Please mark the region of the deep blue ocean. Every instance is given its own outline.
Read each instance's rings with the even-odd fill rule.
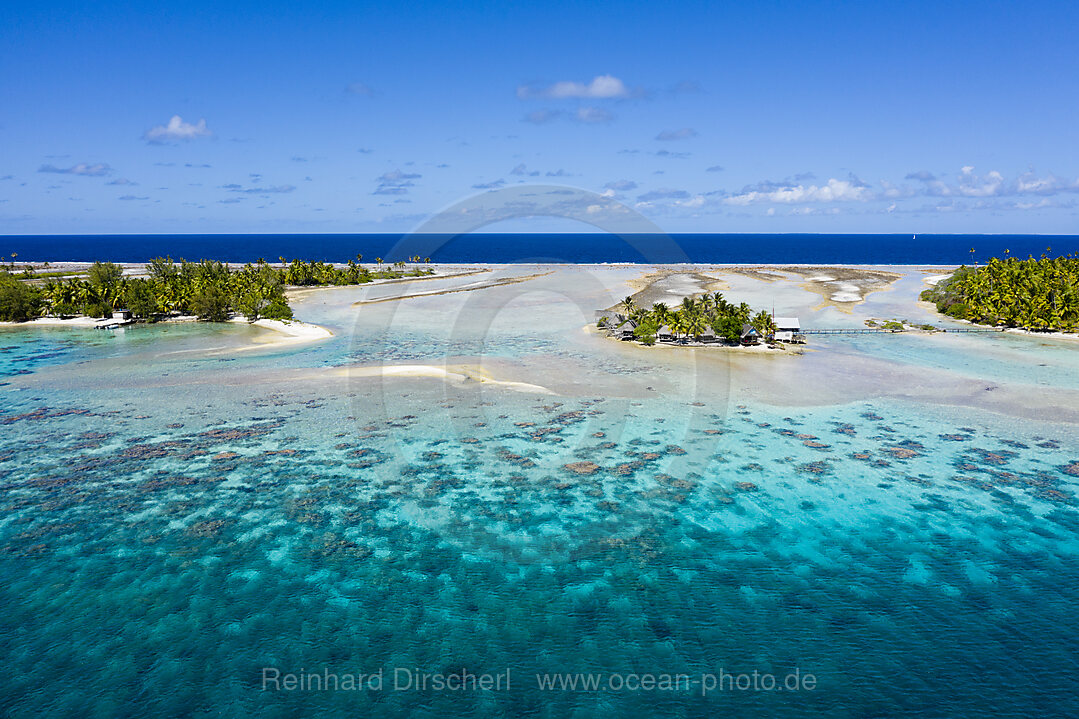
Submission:
[[[792,264],[960,264],[1002,255],[1007,250],[1017,257],[1079,253],[1079,235],[933,235],[859,234],[728,234],[618,235],[599,233],[476,233],[464,235],[342,234],[10,235],[0,238],[0,258],[14,253],[23,261],[144,261],[164,255],[191,260],[210,258],[233,262],[254,261],[261,257],[272,262],[280,257],[343,262],[362,254],[365,261],[395,261],[417,256],[445,263],[506,263],[541,262],[592,263],[656,263],[663,262]]]

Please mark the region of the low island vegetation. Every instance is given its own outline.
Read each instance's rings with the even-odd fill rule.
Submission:
[[[961,266],[956,272],[933,287],[922,292],[921,299],[935,303],[938,311],[950,317],[984,325],[1010,327],[1039,331],[1058,331],[1071,332],[1079,328],[1079,256],[1072,255],[1052,258],[1043,255],[1040,259],[992,258],[985,266]]]
[[[696,342],[720,342],[730,344],[741,344],[771,338],[777,328],[771,314],[763,310],[755,312],[747,303],[734,304],[725,299],[721,292],[716,292],[696,298],[690,297],[684,298],[679,306],[673,309],[661,302],[654,303],[650,309],[639,307],[631,297],[625,298],[619,307],[622,311],[600,319],[601,327],[624,339],[633,339],[645,345],[654,345],[657,341]]]
[[[106,318],[122,308],[135,319],[150,321],[176,316],[194,316],[203,321],[225,321],[238,313],[251,321],[261,319],[291,319],[292,315],[285,293],[287,286],[339,286],[363,284],[380,279],[395,279],[433,274],[433,270],[400,262],[385,267],[379,258],[373,270],[351,260],[345,266],[298,260],[272,265],[263,260],[235,269],[220,261],[176,262],[167,257],[151,260],[139,276],[128,275],[122,266],[109,262],[97,262],[77,277],[56,278],[54,272],[38,276],[31,267],[16,274],[12,269],[0,270],[0,321],[23,322],[46,316],[61,318],[80,316]]]

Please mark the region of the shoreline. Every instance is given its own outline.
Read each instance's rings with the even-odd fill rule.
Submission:
[[[671,290],[662,286],[665,281],[677,280],[679,273],[692,274],[692,287],[680,288],[694,294],[711,290],[733,291],[728,282],[730,277],[745,274],[753,280],[760,271],[769,271],[768,282],[785,282],[817,294],[824,301],[819,306],[830,305],[845,310],[865,302],[870,294],[893,289],[896,280],[892,278],[875,286],[861,287],[857,297],[836,297],[820,286],[847,279],[813,273],[831,268],[885,273],[892,268],[907,268],[908,273],[923,273],[922,282],[931,286],[949,276],[956,265],[799,264],[795,263],[759,264],[737,263],[523,263],[443,263],[431,268],[435,274],[412,278],[379,279],[361,285],[290,286],[285,289],[290,299],[301,299],[325,290],[362,288],[370,285],[399,284],[415,281],[458,278],[483,274],[499,269],[545,269],[549,271],[517,277],[480,281],[467,285],[354,302],[353,307],[371,304],[481,290],[534,279],[563,267],[604,270],[637,270],[640,276],[626,279],[627,288],[637,297]],[[229,319],[230,323],[253,324],[276,334],[274,341],[257,341],[250,349],[272,345],[309,343],[331,338],[335,334],[323,327],[296,319],[287,322],[261,319],[251,323],[242,317]],[[109,319],[78,316],[70,319],[43,317],[23,322],[0,322],[0,328],[59,328],[93,329],[110,323]],[[800,354],[801,350],[755,346],[695,343],[685,345],[657,342],[656,346],[687,348],[717,348],[745,353],[772,353]],[[968,326],[998,330],[1015,335],[1072,342],[1079,339],[1079,333],[1033,331],[1020,328],[1004,328],[959,321]],[[177,316],[157,321],[168,324],[198,321],[194,316]],[[934,311],[931,315],[940,320],[949,318]],[[120,327],[157,323],[131,322]],[[145,263],[128,263],[123,266],[133,268]],[[59,265],[76,263],[50,263],[53,269]],[[705,272],[712,272],[721,276],[708,276]],[[811,272],[795,273],[796,268]],[[36,264],[19,262],[17,266]],[[595,330],[591,322],[586,327]],[[87,266],[93,263],[77,263]]]
[[[297,320],[275,320],[262,318],[249,323],[245,317],[231,318],[230,323],[254,326],[273,332],[268,341],[258,341],[254,344],[238,348],[237,351],[256,349],[271,346],[302,344],[328,339],[334,336],[333,332],[322,326]]]
[[[237,350],[257,349],[265,347],[286,344],[300,344],[328,339],[334,336],[333,332],[322,326],[297,320],[275,320],[263,318],[250,322],[244,316],[235,316],[224,322],[206,322],[205,325],[222,325],[226,324],[255,326],[272,332],[268,341],[258,341],[249,346],[237,348]],[[25,322],[0,322],[0,328],[31,328],[98,329],[114,321],[108,318],[93,318],[85,316],[79,316],[68,319],[49,317],[39,318]],[[127,327],[194,323],[199,321],[195,316],[177,316],[168,319],[158,320],[154,322],[130,322],[120,325],[120,329]]]
[[[497,379],[493,377],[480,366],[471,364],[453,364],[442,367],[433,365],[422,364],[388,365],[357,365],[334,368],[329,374],[351,378],[423,378],[438,379],[451,384],[462,385],[469,383],[489,384],[521,392],[551,395],[558,395],[554,391],[541,385],[518,381]]]

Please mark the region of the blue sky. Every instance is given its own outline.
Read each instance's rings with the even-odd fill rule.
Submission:
[[[394,232],[411,230],[436,213],[480,192],[532,183],[558,184],[614,197],[668,231],[829,232],[997,232],[1076,233],[1079,217],[1079,2],[736,3],[380,3],[59,3],[6,2],[0,9],[0,233],[191,232]],[[588,229],[542,218],[494,225],[491,230]]]

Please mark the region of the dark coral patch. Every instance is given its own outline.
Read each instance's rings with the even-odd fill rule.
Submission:
[[[979,461],[983,464],[996,465],[1003,465],[1016,456],[1015,452],[1004,450],[996,452],[979,448],[972,448],[967,452],[976,456],[975,461]]]
[[[1007,446],[1017,449],[1028,449],[1030,446],[1022,442],[1010,439],[1004,439],[1000,442]]]
[[[527,468],[535,466],[535,462],[531,459],[527,457],[513,453],[507,450],[499,450],[498,455],[502,461],[514,464],[521,467]]]
[[[885,447],[879,451],[889,454],[896,459],[905,460],[920,456],[924,450],[924,446],[918,442],[910,440],[906,440],[891,446]]]
[[[208,521],[197,522],[186,528],[185,533],[192,536],[203,538],[212,538],[218,536],[226,524],[225,520],[206,520]]]

